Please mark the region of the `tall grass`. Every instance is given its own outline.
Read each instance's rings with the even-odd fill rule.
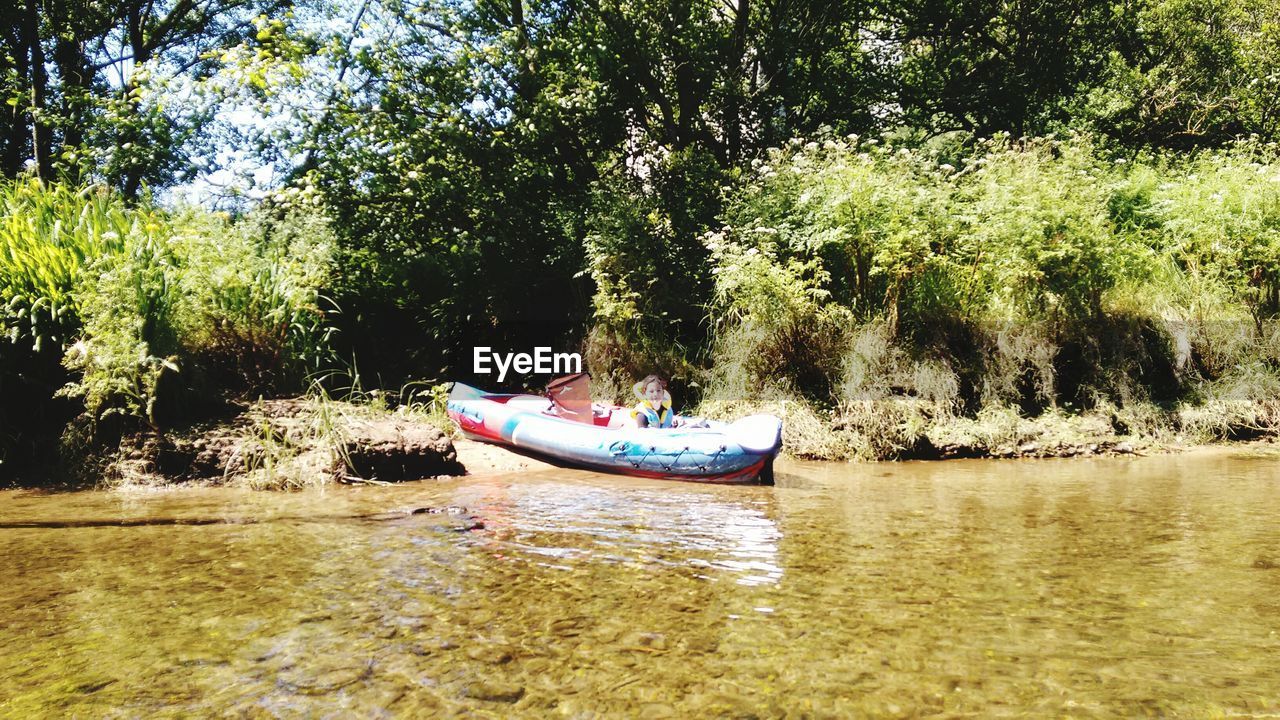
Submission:
[[[45,437],[56,434],[75,411],[51,398],[69,377],[61,366],[64,349],[75,342],[81,330],[83,310],[82,295],[78,291],[89,274],[88,268],[99,259],[122,253],[130,235],[156,232],[153,215],[128,211],[110,191],[100,188],[77,188],[48,184],[32,179],[0,183],[0,398],[0,474],[13,470],[16,463],[49,454]]]
[[[145,203],[131,207],[109,189],[20,180],[0,185],[0,297],[0,391],[5,391],[8,410],[0,409],[0,457],[52,428],[25,426],[13,410],[15,401],[57,425],[78,407],[85,416],[70,427],[72,445],[90,441],[104,429],[112,431],[139,424],[158,427],[188,415],[211,397],[226,393],[268,393],[304,387],[307,375],[327,366],[332,358],[328,348],[329,326],[321,290],[333,275],[333,238],[323,218],[265,208],[240,221],[197,210],[167,212]],[[44,411],[59,404],[54,395],[74,401],[58,412]]]
[[[32,179],[0,184],[0,320],[10,344],[30,346],[37,353],[46,345],[59,345],[72,341],[79,328],[79,296],[76,290],[87,267],[100,258],[123,252],[129,237],[134,234],[153,235],[162,229],[154,214],[127,210],[121,200],[110,191],[100,187],[75,188]]]

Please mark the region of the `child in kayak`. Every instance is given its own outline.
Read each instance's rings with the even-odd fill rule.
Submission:
[[[676,418],[671,405],[671,397],[667,389],[667,381],[656,374],[651,374],[633,386],[633,391],[640,401],[631,411],[632,416],[639,428],[671,428],[677,425]]]

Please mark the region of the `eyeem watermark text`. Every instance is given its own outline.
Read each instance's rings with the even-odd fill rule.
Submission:
[[[473,367],[475,375],[491,374],[495,366],[498,372],[497,382],[502,382],[510,369],[518,373],[565,374],[582,372],[582,359],[579,353],[553,353],[551,347],[535,347],[532,355],[525,353],[493,353],[490,347],[473,347]]]

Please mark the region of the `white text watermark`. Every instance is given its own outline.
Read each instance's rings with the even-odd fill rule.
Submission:
[[[577,353],[553,353],[551,347],[535,347],[532,355],[525,353],[492,353],[490,347],[473,347],[473,372],[478,375],[491,374],[495,366],[498,372],[497,382],[503,382],[508,371],[513,370],[518,373],[563,374],[578,373],[582,372],[582,362],[581,355]]]

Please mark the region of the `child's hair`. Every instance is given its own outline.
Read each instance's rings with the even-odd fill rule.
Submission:
[[[657,382],[663,390],[667,390],[667,381],[657,374],[651,374],[642,379],[640,387],[646,391],[650,383]]]

